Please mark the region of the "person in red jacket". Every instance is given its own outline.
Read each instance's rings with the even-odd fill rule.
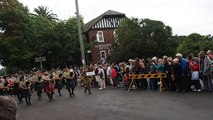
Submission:
[[[115,69],[115,65],[116,64],[112,63],[111,70],[111,77],[113,81],[113,85],[115,89],[116,88],[118,87],[119,81],[117,79],[117,74]]]
[[[191,72],[192,70],[191,75],[192,84],[195,85],[195,88],[192,90],[195,91],[201,92],[201,85],[199,79],[199,65],[195,57],[194,59],[193,57],[191,65]]]

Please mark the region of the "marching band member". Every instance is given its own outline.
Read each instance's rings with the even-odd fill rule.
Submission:
[[[38,76],[37,79],[33,80],[35,81],[35,89],[37,92],[38,100],[41,100],[42,98],[42,94],[43,84],[42,77],[40,76]]]
[[[64,73],[63,76],[65,77],[66,81],[66,89],[68,90],[70,97],[75,96],[74,93],[75,84],[74,81],[74,72],[71,68],[70,72],[68,68],[66,68]]]
[[[86,93],[88,89],[88,93],[91,94],[92,94],[91,91],[91,80],[93,79],[92,76],[86,76],[86,72],[88,71],[92,71],[89,69],[87,69],[83,68],[82,72],[83,82],[84,80],[85,91],[84,91],[86,95]]]
[[[3,80],[5,80],[0,78],[0,95],[4,94],[4,87],[5,89],[4,85]]]
[[[31,105],[31,101],[29,100],[31,100],[30,85],[30,81],[26,81],[25,82],[24,77],[23,75],[20,79],[20,81],[19,88],[20,88],[22,93],[22,97],[25,98],[27,105],[27,106]]]
[[[44,92],[47,94],[49,101],[50,102],[54,100],[53,98],[54,90],[54,82],[47,72],[44,72],[43,77],[42,75],[42,79],[44,82]]]
[[[16,95],[19,101],[19,105],[20,104],[23,102],[22,97],[22,92],[19,86],[20,83],[20,79],[22,78],[18,78],[14,80],[14,85],[13,92],[14,90],[14,95]]]
[[[63,86],[62,81],[62,77],[61,79],[62,75],[58,67],[56,70],[55,69],[52,75],[53,75],[53,79],[55,82],[55,88],[59,89],[58,90],[59,96],[62,96],[61,91],[61,90]]]
[[[0,94],[8,94],[8,89],[9,91],[8,84],[8,80],[6,79],[9,79],[4,76],[3,79],[0,80],[1,85],[0,86]]]
[[[8,81],[8,86],[7,84],[8,88],[8,95],[12,96],[14,92],[13,87],[14,89],[14,82],[16,78],[14,75],[11,75],[10,79],[9,77],[7,81]]]

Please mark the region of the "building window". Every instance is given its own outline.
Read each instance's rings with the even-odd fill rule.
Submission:
[[[106,58],[106,51],[100,51],[100,55],[102,60],[105,60]]]
[[[96,35],[97,41],[100,42],[104,42],[104,38],[103,31],[98,31]]]
[[[117,29],[116,28],[113,32],[114,39],[116,40],[118,37]]]

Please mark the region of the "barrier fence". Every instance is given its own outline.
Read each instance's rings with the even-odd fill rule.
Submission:
[[[158,74],[131,74],[129,78],[130,78],[131,82],[129,86],[128,91],[130,91],[132,87],[133,83],[135,79],[140,80],[150,78],[156,78],[160,79],[160,83],[159,81],[160,85],[160,87],[159,91],[162,92],[163,86],[163,81],[164,83],[163,78],[166,78],[167,76],[167,74],[165,73],[160,73]]]

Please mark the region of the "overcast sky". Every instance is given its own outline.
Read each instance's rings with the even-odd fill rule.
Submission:
[[[188,35],[195,32],[204,35],[210,34],[213,35],[213,0],[79,0],[79,7],[80,13],[84,18],[84,22],[86,23],[96,17],[108,10],[114,10],[123,13],[125,13],[127,17],[147,18],[155,20],[159,20],[163,22],[167,25],[172,27],[173,30],[173,34],[184,35]],[[59,19],[65,20],[75,15],[75,0],[18,0],[22,3],[29,8],[32,13],[34,8],[41,5],[46,6],[54,13],[58,15]]]

